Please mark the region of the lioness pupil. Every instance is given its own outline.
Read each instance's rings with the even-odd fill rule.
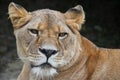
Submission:
[[[30,32],[34,34],[38,34],[38,30],[34,29],[29,29]]]
[[[67,33],[59,33],[59,37],[63,37],[67,35]]]

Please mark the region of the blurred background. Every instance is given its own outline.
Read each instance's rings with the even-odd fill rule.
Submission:
[[[2,78],[0,78],[0,80],[13,80],[15,79],[6,78],[6,71],[8,71],[11,73],[7,74],[9,76],[13,73],[10,72],[15,70],[15,69],[11,69],[15,67],[15,66],[19,66],[23,64],[18,62],[20,61],[18,58],[16,52],[16,47],[15,38],[13,34],[13,30],[12,25],[9,19],[8,18],[8,6],[10,2],[14,2],[21,5],[29,11],[31,11],[39,9],[47,8],[55,10],[58,10],[64,13],[65,12],[70,8],[75,6],[79,4],[82,5],[86,14],[86,21],[82,28],[82,29],[80,32],[82,35],[86,37],[98,46],[100,47],[111,48],[120,48],[120,1],[118,0],[0,0],[0,76],[4,77]],[[16,71],[21,69],[20,68],[16,68],[16,70]],[[14,73],[16,74],[18,73]],[[4,74],[5,76],[3,76]],[[17,62],[14,62],[15,61]]]

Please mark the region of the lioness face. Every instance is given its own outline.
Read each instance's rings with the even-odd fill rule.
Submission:
[[[76,39],[76,37],[69,28],[64,19],[64,17],[61,13],[49,10],[39,10],[41,11],[33,12],[32,15],[32,19],[24,26],[20,29],[16,30],[15,33],[16,38],[19,45],[17,46],[21,47],[23,52],[19,51],[18,52],[20,54],[21,59],[25,60],[24,59],[28,62],[33,66],[44,66],[49,65],[49,66],[57,68],[65,66],[68,62],[69,63],[72,58],[74,54],[73,52],[76,50],[74,50]],[[40,14],[37,14],[38,13]],[[22,58],[21,56],[22,55]]]
[[[68,65],[73,59],[73,58],[77,53],[78,52],[76,50],[78,42],[76,45],[77,38],[76,31],[78,32],[79,26],[83,23],[84,17],[84,13],[82,7],[80,6],[75,7],[71,9],[65,13],[62,13],[60,12],[47,9],[40,10],[29,13],[24,8],[13,3],[12,2],[9,6],[9,10],[10,18],[13,24],[15,37],[16,37],[18,54],[21,59],[26,63],[30,64],[33,67],[40,67],[41,69],[50,68],[59,69]]]

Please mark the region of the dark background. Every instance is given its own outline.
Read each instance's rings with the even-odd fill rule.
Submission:
[[[64,12],[68,10],[70,8],[75,6],[79,4],[82,5],[86,14],[86,21],[81,30],[80,33],[86,37],[98,46],[100,47],[115,48],[120,48],[120,7],[120,1],[118,0],[0,0],[0,71],[6,68],[1,66],[6,66],[6,64],[12,62],[12,61],[17,59],[16,49],[15,38],[13,34],[13,30],[12,25],[9,19],[8,18],[8,9],[7,9],[10,2],[14,2],[21,5],[29,11],[32,11],[37,9],[48,8],[55,10],[60,10],[58,11]]]

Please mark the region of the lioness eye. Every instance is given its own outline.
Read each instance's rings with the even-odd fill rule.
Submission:
[[[39,35],[38,34],[38,30],[34,29],[29,29],[29,31],[33,34]]]
[[[68,33],[64,32],[63,33],[59,33],[59,35],[58,35],[60,39],[62,39],[66,37],[67,37]]]

